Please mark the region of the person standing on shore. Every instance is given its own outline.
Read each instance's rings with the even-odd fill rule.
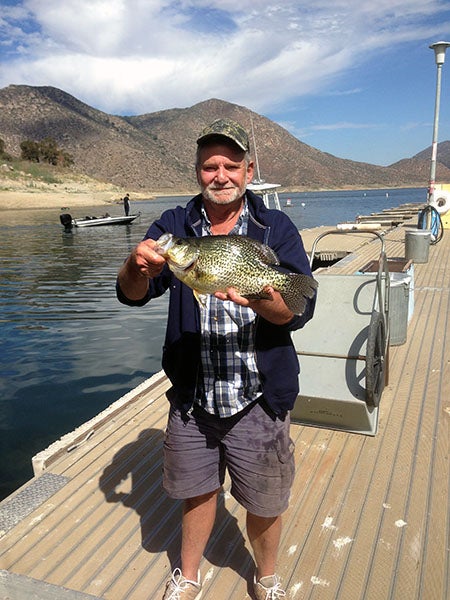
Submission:
[[[246,189],[253,176],[253,163],[250,157],[248,135],[241,125],[229,119],[218,119],[204,129],[197,141],[196,173],[201,192],[184,207],[167,210],[150,226],[144,239],[131,253],[120,270],[117,279],[117,297],[123,304],[140,307],[170,289],[169,313],[162,363],[173,387],[167,392],[170,408],[164,444],[163,486],[170,497],[183,500],[180,567],[173,570],[162,600],[195,600],[201,597],[200,563],[214,525],[218,498],[227,468],[231,479],[231,494],[247,511],[246,526],[256,565],[253,584],[257,600],[270,600],[285,597],[276,569],[283,514],[287,507],[295,469],[289,415],[298,393],[299,365],[290,334],[312,318],[316,298],[309,299],[302,315],[293,315],[277,291],[269,287],[270,299],[246,299],[232,289],[207,297],[204,306],[197,303],[191,289],[176,279],[158,250],[156,241],[166,231],[180,237],[214,235],[245,235],[265,243],[277,253],[282,270],[312,275],[298,230],[285,213],[266,208],[261,198]]]

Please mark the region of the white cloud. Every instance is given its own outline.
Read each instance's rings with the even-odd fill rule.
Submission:
[[[327,132],[351,132],[361,130],[367,132],[370,130],[381,130],[387,127],[385,124],[365,122],[355,122],[345,121],[307,126],[298,126],[296,122],[288,121],[283,122],[278,123],[293,135],[304,141],[306,140],[316,133]]]
[[[370,129],[380,127],[380,124],[369,123],[337,122],[336,123],[324,124],[311,126],[309,130],[320,131],[334,131],[338,130],[359,129]]]
[[[319,92],[360,61],[397,43],[424,38],[437,32],[430,25],[430,18],[445,12],[445,6],[438,0],[314,0],[299,2],[276,2],[269,0],[190,0],[63,0],[24,0],[22,4],[4,9],[0,23],[4,60],[0,76],[0,87],[16,82],[34,85],[53,85],[69,92],[95,107],[111,112],[141,113],[178,106],[186,106],[211,97],[218,97],[261,111],[297,96]]]

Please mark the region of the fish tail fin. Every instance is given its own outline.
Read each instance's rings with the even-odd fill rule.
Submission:
[[[287,276],[286,284],[280,292],[287,306],[294,314],[301,315],[305,311],[307,298],[312,299],[316,292],[318,285],[317,281],[312,277],[302,274],[289,273]]]

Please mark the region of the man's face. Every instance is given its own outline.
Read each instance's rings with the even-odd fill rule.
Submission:
[[[225,144],[216,143],[200,149],[197,171],[197,178],[203,196],[206,200],[219,205],[227,205],[239,199],[244,195],[247,184],[253,179],[253,162],[246,163],[244,151]]]

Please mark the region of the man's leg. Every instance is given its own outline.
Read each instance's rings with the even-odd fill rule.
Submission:
[[[282,516],[272,517],[259,517],[247,511],[247,533],[254,552],[254,556],[257,567],[257,578],[273,575],[276,570],[276,566],[278,550],[281,535],[282,523]]]
[[[184,577],[192,581],[197,581],[198,577],[198,569],[207,543],[211,534],[215,520],[219,487],[216,491],[193,498],[185,500],[183,506],[182,529],[181,562],[181,570]]]

